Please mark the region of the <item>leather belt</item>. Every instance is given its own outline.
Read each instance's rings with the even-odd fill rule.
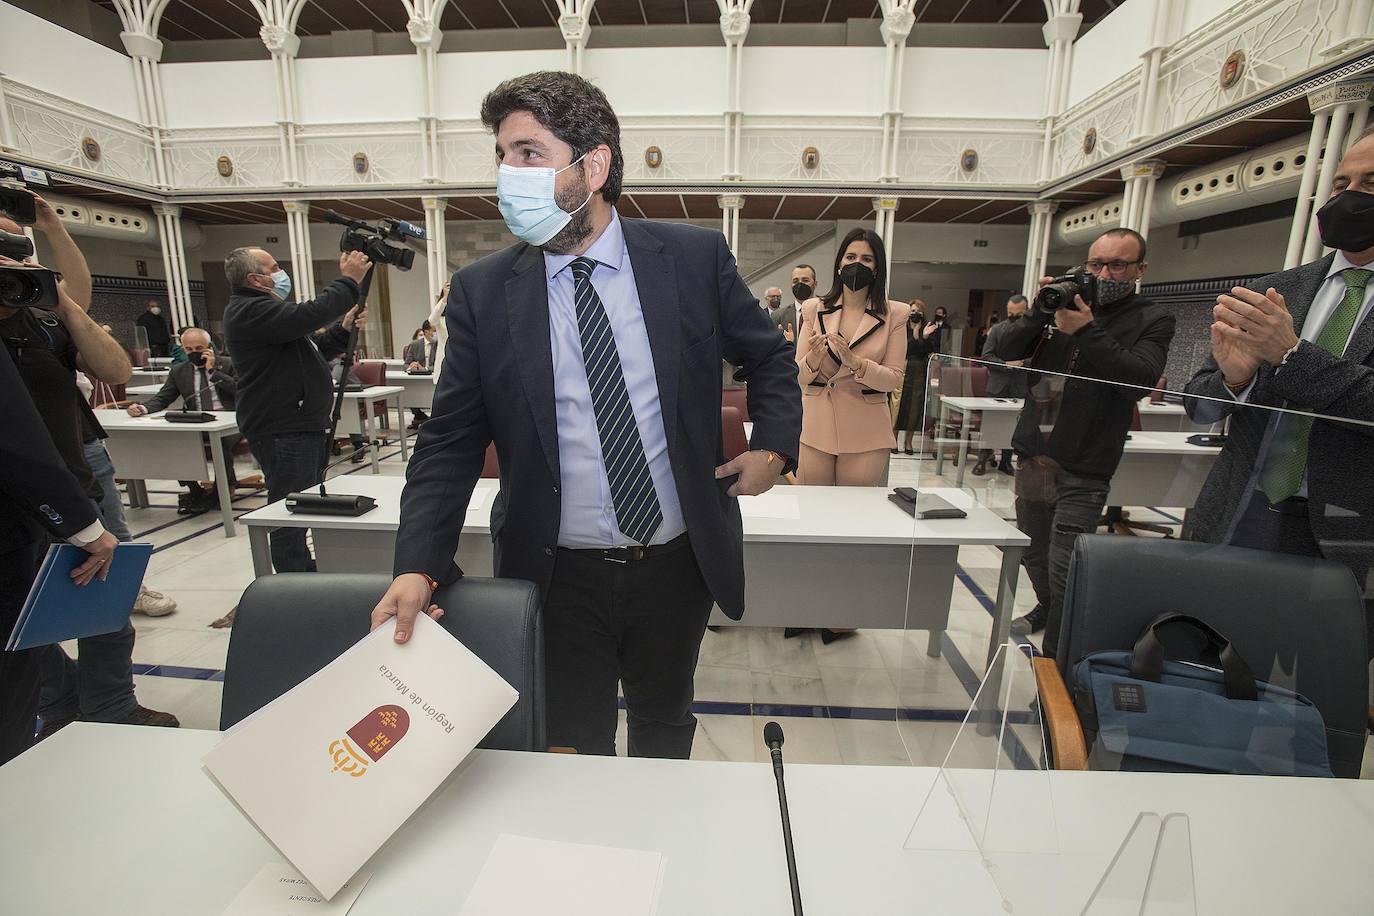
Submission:
[[[594,559],[625,564],[638,562],[676,552],[689,545],[688,535],[685,533],[662,545],[637,545],[614,548],[597,548],[589,549],[559,548],[560,552],[587,559]]]

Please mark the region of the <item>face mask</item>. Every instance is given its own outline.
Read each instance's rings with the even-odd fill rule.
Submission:
[[[1374,194],[1348,189],[1334,196],[1318,210],[1317,217],[1321,237],[1324,244],[1341,251],[1358,252],[1374,246]]]
[[[797,301],[804,301],[810,298],[813,293],[813,286],[804,282],[797,282],[792,285],[792,292]]]
[[[188,359],[191,364],[198,368],[205,366],[206,358],[204,351],[194,351],[189,353],[188,354]]]
[[[591,198],[591,192],[581,206],[570,213],[559,206],[555,198],[556,175],[572,167],[585,158],[585,154],[563,169],[543,168],[520,168],[501,164],[498,170],[497,187],[499,209],[511,233],[531,245],[542,246],[557,235],[571,220],[573,214],[585,207]]]
[[[849,289],[856,292],[870,287],[874,281],[875,275],[872,269],[861,263],[856,262],[846,265],[840,272],[841,282]]]
[[[154,307],[150,309],[151,314],[158,316],[162,313],[160,307]]]
[[[1122,300],[1133,294],[1136,288],[1136,283],[1135,279],[1125,280],[1109,278],[1105,279],[1099,278],[1097,282],[1099,303],[1103,305],[1109,305]]]
[[[767,299],[767,304],[769,308],[774,310],[779,308],[781,304],[781,299],[771,297]]]
[[[273,293],[280,299],[284,301],[289,297],[292,289],[292,282],[290,277],[283,269],[279,269],[270,276],[273,282]]]
[[[914,323],[919,324],[924,322],[924,315],[919,312],[912,312],[910,320]]]

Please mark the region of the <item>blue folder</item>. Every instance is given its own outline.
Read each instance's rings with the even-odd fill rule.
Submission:
[[[94,579],[84,587],[77,587],[69,574],[90,557],[85,550],[71,545],[57,544],[50,547],[6,645],[6,652],[59,643],[69,639],[115,632],[122,628],[131,615],[154,545],[143,543],[122,543],[115,548],[106,580]]]

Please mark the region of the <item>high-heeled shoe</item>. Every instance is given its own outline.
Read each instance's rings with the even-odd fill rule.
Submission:
[[[812,628],[794,627],[784,627],[784,638],[789,639],[797,637],[811,631]]]
[[[856,635],[856,630],[843,630],[837,631],[826,628],[821,628],[821,640],[824,645],[829,645],[834,642],[852,637]]]

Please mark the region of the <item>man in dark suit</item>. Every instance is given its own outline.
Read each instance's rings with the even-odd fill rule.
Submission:
[[[1374,133],[1371,129],[1353,144],[1338,166],[1330,198],[1317,214],[1323,242],[1336,250],[1318,261],[1271,275],[1217,298],[1211,330],[1212,354],[1185,390],[1211,400],[1187,399],[1188,414],[1198,423],[1230,418],[1229,436],[1189,516],[1185,535],[1193,539],[1331,559],[1349,565],[1365,595],[1369,623],[1374,633],[1374,608],[1370,596],[1371,540],[1374,536],[1374,488],[1368,470],[1374,424],[1374,240]],[[1264,409],[1280,407],[1315,414],[1316,418]]]
[[[199,411],[235,411],[237,382],[232,365],[227,359],[217,356],[209,334],[201,328],[190,327],[181,332],[180,343],[188,358],[186,362],[173,363],[162,389],[148,400],[130,405],[127,412],[132,416],[142,416],[164,410],[180,399],[184,409]],[[190,512],[213,508],[217,501],[215,487],[207,489],[201,487],[198,481],[179,481],[188,488],[188,497],[178,511]],[[232,459],[232,450],[243,437],[237,433],[223,438],[230,491],[237,485]]]
[[[88,493],[66,466],[24,385],[7,347],[0,347],[0,390],[7,393],[0,401],[0,425],[7,433],[0,437],[0,632],[11,633],[48,545],[55,535],[89,552],[90,558],[73,572],[73,579],[84,586],[96,576],[106,578],[117,539],[102,527]],[[0,765],[32,746],[39,704],[40,664],[45,648],[0,653]]]
[[[395,616],[397,642],[406,642],[418,612],[443,613],[431,603],[433,589],[462,575],[452,562],[468,504],[489,442],[495,441],[503,485],[492,511],[496,575],[535,581],[543,594],[548,742],[587,753],[613,754],[617,717],[617,681],[624,685],[631,755],[688,757],[693,741],[692,688],[697,654],[713,602],[736,620],[745,610],[740,495],[763,493],[796,461],[802,411],[793,350],[747,290],[720,233],[690,226],[622,219],[615,210],[623,174],[618,121],[601,90],[573,74],[545,72],[507,80],[485,98],[481,117],[497,138],[499,204],[508,226],[523,242],[468,266],[454,275],[447,310],[447,350],[430,421],[421,428],[403,496],[393,584],[373,613],[374,627]],[[726,463],[721,445],[721,358],[742,367],[754,430],[751,450]]]
[[[982,361],[988,368],[986,391],[987,397],[1023,399],[1027,393],[1028,381],[1024,372],[1014,371],[1024,365],[1025,359],[1013,359],[1003,352],[1008,334],[1028,310],[1029,304],[1025,295],[1015,294],[1008,299],[1006,307],[1007,320],[992,325],[980,350]],[[992,456],[992,449],[982,449],[972,473],[976,476],[986,473],[988,463]],[[1008,474],[1014,474],[1010,447],[1002,450],[1001,457],[997,469]]]
[[[418,370],[435,371],[438,346],[435,337],[435,327],[426,319],[418,331],[415,339],[404,348],[403,357],[407,371]],[[412,409],[412,421],[408,428],[418,429],[420,425],[428,420],[427,412],[419,409]]]
[[[136,325],[144,331],[148,343],[150,355],[154,357],[168,357],[171,336],[167,317],[163,315],[161,304],[156,299],[149,299],[146,305],[146,310],[135,321]]]

